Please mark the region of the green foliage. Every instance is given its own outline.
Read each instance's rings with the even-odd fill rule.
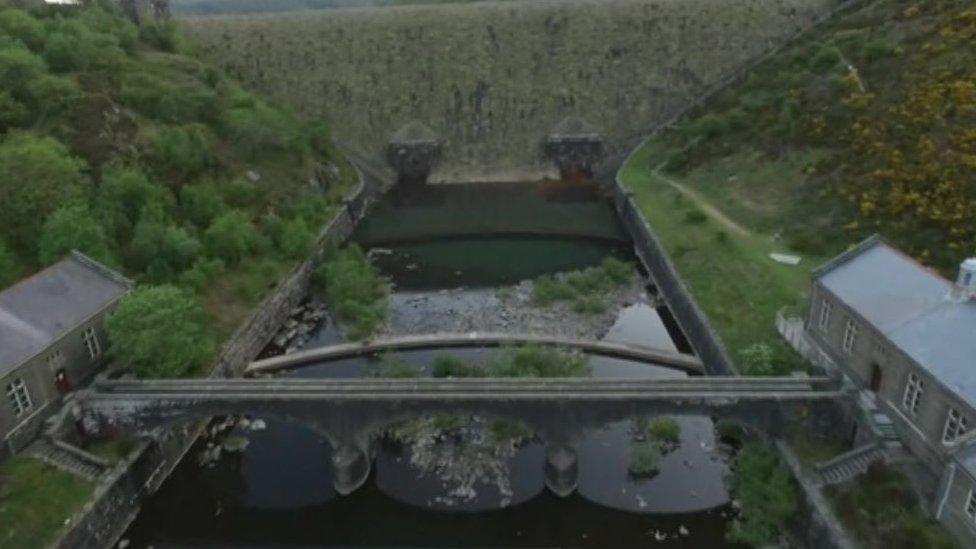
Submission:
[[[707,214],[700,210],[696,208],[688,211],[685,213],[684,218],[685,222],[691,224],[702,224],[707,222],[708,218]]]
[[[1,239],[0,241],[0,289],[4,288],[18,279],[19,272],[18,263],[17,259],[13,253]]]
[[[374,369],[371,373],[372,377],[385,378],[415,378],[420,377],[420,370],[410,365],[401,357],[391,354],[385,354],[380,357],[380,363],[378,368]]]
[[[280,232],[278,236],[277,243],[278,248],[285,257],[293,259],[301,259],[306,257],[309,253],[314,243],[315,236],[304,219],[300,217],[286,221],[282,224]]]
[[[164,378],[185,377],[202,367],[213,356],[214,344],[207,318],[193,296],[174,286],[142,286],[122,300],[115,312],[107,320],[111,356],[121,365],[131,367],[141,378]]]
[[[107,166],[103,171],[96,195],[96,206],[102,222],[108,229],[118,243],[127,243],[132,237],[135,226],[143,210],[147,208],[155,212],[163,212],[171,206],[172,198],[166,188],[152,183],[140,165],[114,163]]]
[[[209,227],[213,221],[227,210],[227,206],[218,190],[217,185],[208,180],[196,184],[184,186],[180,191],[180,212],[182,217],[201,229]]]
[[[546,378],[573,377],[584,377],[590,375],[590,369],[587,356],[581,353],[571,352],[552,347],[546,347],[536,344],[526,345],[506,348],[492,357],[487,369],[492,377]]]
[[[139,28],[139,36],[145,43],[158,50],[171,53],[175,53],[183,50],[183,41],[178,32],[175,22],[170,20],[162,21],[154,19],[150,19],[142,23]]]
[[[599,314],[606,310],[606,295],[615,288],[625,285],[633,275],[633,264],[609,256],[599,266],[560,274],[555,276],[545,275],[534,280],[532,297],[535,304],[545,306],[560,301],[573,301],[573,310],[581,314]]]
[[[816,52],[811,58],[809,62],[809,69],[815,73],[822,74],[827,72],[835,67],[842,60],[842,55],[836,46],[830,45],[823,45],[818,48]]]
[[[334,312],[346,327],[347,335],[350,339],[362,339],[375,333],[387,319],[389,313],[388,292],[388,284],[379,274],[361,248],[354,244],[333,253],[316,271],[314,278],[317,285],[325,291],[328,301]]]
[[[640,437],[646,438],[669,444],[674,444],[679,442],[681,430],[680,422],[671,417],[665,416],[661,417],[649,418],[641,416],[635,422],[635,428],[636,434]]]
[[[300,156],[304,153],[305,136],[297,130],[300,126],[295,122],[294,115],[281,109],[274,109],[256,99],[251,105],[231,108],[224,113],[222,125],[228,138],[243,148],[244,153],[250,158],[255,159],[262,155],[291,151]]]
[[[504,420],[496,420],[489,425],[488,434],[488,438],[491,445],[496,446],[502,446],[515,444],[532,436],[532,432],[526,424],[520,421]]]
[[[0,233],[20,252],[33,256],[37,237],[44,221],[50,213],[62,206],[83,199],[89,190],[89,182],[83,172],[84,164],[70,155],[66,147],[52,138],[38,136],[28,133],[14,133],[8,135],[0,145]]]
[[[857,539],[866,547],[900,549],[919,547],[935,549],[950,549],[958,547],[950,534],[937,523],[928,519],[919,507],[915,496],[905,476],[892,466],[875,464],[868,468],[867,473],[849,484],[828,489],[827,494],[841,519],[849,529],[856,533]]]
[[[126,54],[122,49],[116,36],[102,32],[87,25],[81,19],[70,18],[55,20],[48,31],[43,50],[43,57],[54,72],[97,70],[118,71],[126,61]]]
[[[238,210],[231,210],[215,219],[204,233],[203,238],[208,254],[212,257],[219,258],[232,265],[237,263],[250,253],[256,249],[258,237],[256,230],[246,214]]]
[[[29,48],[34,51],[39,51],[43,45],[44,41],[44,27],[41,21],[25,11],[18,9],[4,9],[0,14],[0,32],[18,40]]]
[[[796,489],[789,471],[781,462],[779,455],[773,450],[756,443],[748,443],[738,453],[732,466],[730,489],[741,506],[739,514],[734,520],[727,534],[730,541],[757,547],[762,547],[776,540],[783,525],[796,511],[798,502]]]
[[[645,478],[653,476],[659,472],[661,460],[663,456],[660,448],[657,443],[644,441],[646,442],[636,442],[632,444],[628,470],[631,476],[638,478]]]
[[[774,350],[767,343],[756,343],[743,349],[739,353],[740,360],[739,363],[742,370],[745,375],[756,376],[765,376],[782,375],[788,373],[789,369],[784,367],[782,362],[776,360]]]
[[[201,243],[184,229],[173,224],[159,209],[146,206],[143,211],[133,233],[128,256],[129,266],[137,271],[144,271],[148,280],[154,282],[169,282],[179,273],[193,264],[201,250]]]
[[[456,356],[447,354],[438,354],[433,361],[432,373],[432,377],[437,378],[467,378],[488,377],[485,369],[477,365],[468,364]]]
[[[213,165],[213,156],[210,143],[204,131],[200,126],[189,125],[187,126],[169,126],[161,128],[153,140],[151,146],[152,166],[156,173],[167,180],[177,188],[189,180],[195,178]]]
[[[236,208],[246,208],[252,206],[259,199],[261,192],[257,185],[243,178],[234,178],[220,185],[220,189],[225,201],[230,205]],[[309,197],[302,197],[302,203],[308,203],[315,202]]]
[[[38,246],[38,259],[41,264],[50,264],[60,259],[72,250],[77,250],[103,263],[111,265],[115,263],[104,229],[85,205],[70,205],[56,210],[45,222],[41,230]]]
[[[0,538],[4,547],[14,548],[45,547],[55,545],[58,539],[68,527],[64,519],[71,516],[89,500],[94,492],[94,484],[74,474],[68,473],[49,465],[38,459],[23,455],[6,458],[0,465],[0,492],[3,498],[0,507]]]
[[[198,258],[191,268],[181,273],[178,280],[181,286],[189,287],[198,292],[202,291],[219,276],[224,273],[226,267],[223,261],[218,259]]]

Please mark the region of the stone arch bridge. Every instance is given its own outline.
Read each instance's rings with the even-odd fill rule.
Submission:
[[[549,488],[562,496],[571,493],[576,487],[576,442],[585,430],[644,415],[671,414],[700,414],[729,419],[773,435],[782,432],[789,421],[799,419],[833,427],[843,407],[839,405],[846,394],[829,378],[792,377],[776,378],[714,377],[693,377],[678,379],[332,379],[254,379],[100,380],[78,397],[83,423],[89,432],[124,432],[158,436],[188,422],[224,415],[247,415],[276,418],[302,423],[332,443],[335,488],[345,495],[360,487],[369,476],[373,454],[372,436],[390,425],[419,417],[441,414],[461,414],[523,422],[547,443],[546,477]]]

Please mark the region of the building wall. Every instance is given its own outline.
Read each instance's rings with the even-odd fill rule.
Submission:
[[[976,480],[961,468],[953,468],[952,473],[952,479],[942,504],[939,519],[965,547],[976,544],[976,520],[966,514],[965,510],[970,491],[976,492]]]
[[[0,379],[0,438],[9,451],[17,451],[30,441],[50,412],[54,410],[61,395],[55,383],[55,373],[60,368],[64,368],[70,386],[75,389],[86,383],[104,362],[108,342],[104,324],[105,317],[117,306],[117,300],[105,309],[63,336],[49,347]],[[14,406],[7,394],[7,386],[20,377],[26,385],[32,405],[31,409],[20,417],[16,416]],[[96,357],[91,359],[83,338],[84,330],[94,326],[101,353]],[[60,351],[64,359],[58,364],[49,364],[48,358]]]
[[[966,417],[970,427],[976,426],[976,414],[922,368],[889,342],[854,311],[847,307],[819,284],[815,284],[811,294],[811,304],[807,321],[808,331],[862,387],[869,388],[874,364],[878,365],[882,373],[880,386],[877,392],[879,403],[889,414],[900,436],[910,451],[921,459],[937,475],[941,475],[945,460],[946,449],[942,439],[950,407],[955,408]],[[922,381],[923,390],[916,412],[912,414],[903,404],[909,374],[914,374]],[[848,318],[854,319],[858,329],[856,341],[849,353],[842,348]],[[825,331],[819,325],[822,301],[825,297],[832,305],[830,323]]]

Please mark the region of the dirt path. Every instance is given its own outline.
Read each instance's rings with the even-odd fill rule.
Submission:
[[[652,173],[666,182],[671,186],[693,202],[715,221],[724,227],[742,236],[747,237],[752,236],[751,231],[736,222],[727,216],[721,211],[713,206],[703,197],[693,190],[685,186],[679,182],[667,176],[660,171],[661,166],[656,166]]]

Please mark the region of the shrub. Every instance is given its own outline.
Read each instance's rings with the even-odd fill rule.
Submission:
[[[282,224],[277,240],[278,249],[283,253],[285,257],[292,259],[301,259],[307,256],[312,248],[315,239],[314,234],[303,218],[296,218],[287,221]]]
[[[209,322],[193,296],[173,286],[142,286],[122,300],[117,309],[106,321],[111,356],[118,362],[133,369],[140,378],[166,378],[186,376],[203,366],[213,354],[214,340],[208,328]]]
[[[215,219],[226,211],[227,207],[215,184],[210,180],[192,185],[184,186],[180,191],[180,212],[183,218],[189,221],[199,228],[204,229],[210,226]]]
[[[243,209],[254,205],[260,196],[260,190],[258,186],[251,182],[243,178],[234,178],[229,181],[222,183],[219,188],[226,202],[233,207]],[[307,197],[302,197],[302,202],[313,202]]]
[[[777,453],[756,443],[747,443],[738,454],[733,463],[730,489],[741,505],[739,514],[734,520],[727,534],[730,541],[760,547],[775,541],[782,526],[797,510],[797,498],[796,489],[789,471],[781,462]]]
[[[646,431],[648,435],[661,442],[670,443],[676,443],[680,440],[681,427],[680,423],[672,417],[657,417],[650,421]]]
[[[303,135],[297,129],[299,125],[292,114],[273,108],[257,100],[253,106],[247,107],[231,108],[224,113],[222,122],[224,130],[230,140],[240,147],[245,156],[254,159],[264,154],[287,151],[299,154],[303,153]]]
[[[28,118],[28,112],[27,107],[13,97],[9,92],[0,90],[0,133],[16,127],[22,126]]]
[[[115,260],[110,250],[105,232],[103,228],[85,205],[64,206],[56,211],[46,220],[41,230],[38,246],[38,259],[41,264],[50,264],[60,259],[72,250],[76,249],[97,260],[110,265],[114,264]]]
[[[488,374],[493,377],[542,378],[575,377],[584,377],[589,375],[590,371],[587,355],[570,352],[556,348],[543,346],[536,344],[528,344],[521,346],[507,348],[493,356],[488,367]]]
[[[420,370],[408,364],[403,358],[395,355],[385,354],[380,357],[380,366],[372,371],[372,377],[385,378],[413,378],[420,377]]]
[[[774,356],[772,348],[767,343],[756,343],[745,348],[740,351],[741,364],[746,375],[763,376],[773,375],[776,371],[775,365],[773,360]]]
[[[481,377],[485,377],[485,370],[479,366],[466,363],[462,360],[453,355],[441,354],[435,357],[432,370],[432,376],[436,378],[442,378],[453,377],[458,378]]]
[[[573,302],[572,308],[575,313],[586,315],[591,315],[604,313],[608,309],[606,304],[599,296],[585,295],[580,295]]]
[[[165,52],[174,53],[182,50],[183,46],[182,39],[179,34],[175,22],[170,20],[166,21],[162,21],[153,18],[145,20],[139,27],[139,38],[145,43],[151,47]]]
[[[621,286],[631,280],[634,268],[632,264],[615,258],[606,258],[599,266],[561,274],[557,276],[545,275],[534,280],[532,297],[535,304],[543,306],[559,301],[573,301],[573,309],[580,314],[596,314],[605,311],[604,295],[613,288]]]
[[[192,126],[170,126],[161,128],[153,140],[151,146],[151,154],[154,168],[159,175],[167,179],[178,188],[186,181],[199,175],[213,164],[213,157],[209,141],[201,127]]]
[[[702,211],[698,209],[694,209],[686,212],[684,217],[684,221],[689,224],[696,225],[702,224],[707,222],[708,218],[707,214]]]
[[[356,245],[352,245],[334,253],[316,270],[315,279],[316,284],[325,290],[330,306],[337,316],[346,326],[348,336],[352,339],[360,339],[375,333],[386,320],[388,313],[388,287],[386,282],[375,269],[364,252]]]
[[[645,478],[653,476],[659,472],[662,453],[657,443],[650,442],[637,442],[632,444],[628,470],[631,476],[638,478]]]
[[[191,268],[183,272],[179,278],[179,283],[183,286],[189,287],[195,291],[199,292],[205,289],[207,285],[226,270],[226,267],[222,260],[216,259],[198,258]]]
[[[89,27],[79,19],[60,19],[52,26],[45,41],[43,55],[51,69],[56,72],[80,71],[94,69],[116,71],[124,64],[126,56],[115,36],[96,31]]]
[[[231,210],[216,218],[205,231],[203,238],[209,256],[222,259],[232,265],[238,262],[254,250],[257,244],[257,232],[245,213],[238,210]]]
[[[821,45],[816,52],[810,59],[808,67],[813,72],[817,74],[823,74],[834,68],[842,60],[842,54],[836,46],[830,45]]]
[[[502,420],[496,420],[489,425],[488,436],[489,442],[495,446],[511,445],[528,438],[532,435],[532,431],[522,421]]]
[[[130,265],[137,271],[147,271],[149,280],[157,282],[170,281],[175,275],[191,266],[198,256],[201,250],[200,242],[185,230],[172,224],[158,208],[145,207],[134,230],[130,244],[128,257]]]

